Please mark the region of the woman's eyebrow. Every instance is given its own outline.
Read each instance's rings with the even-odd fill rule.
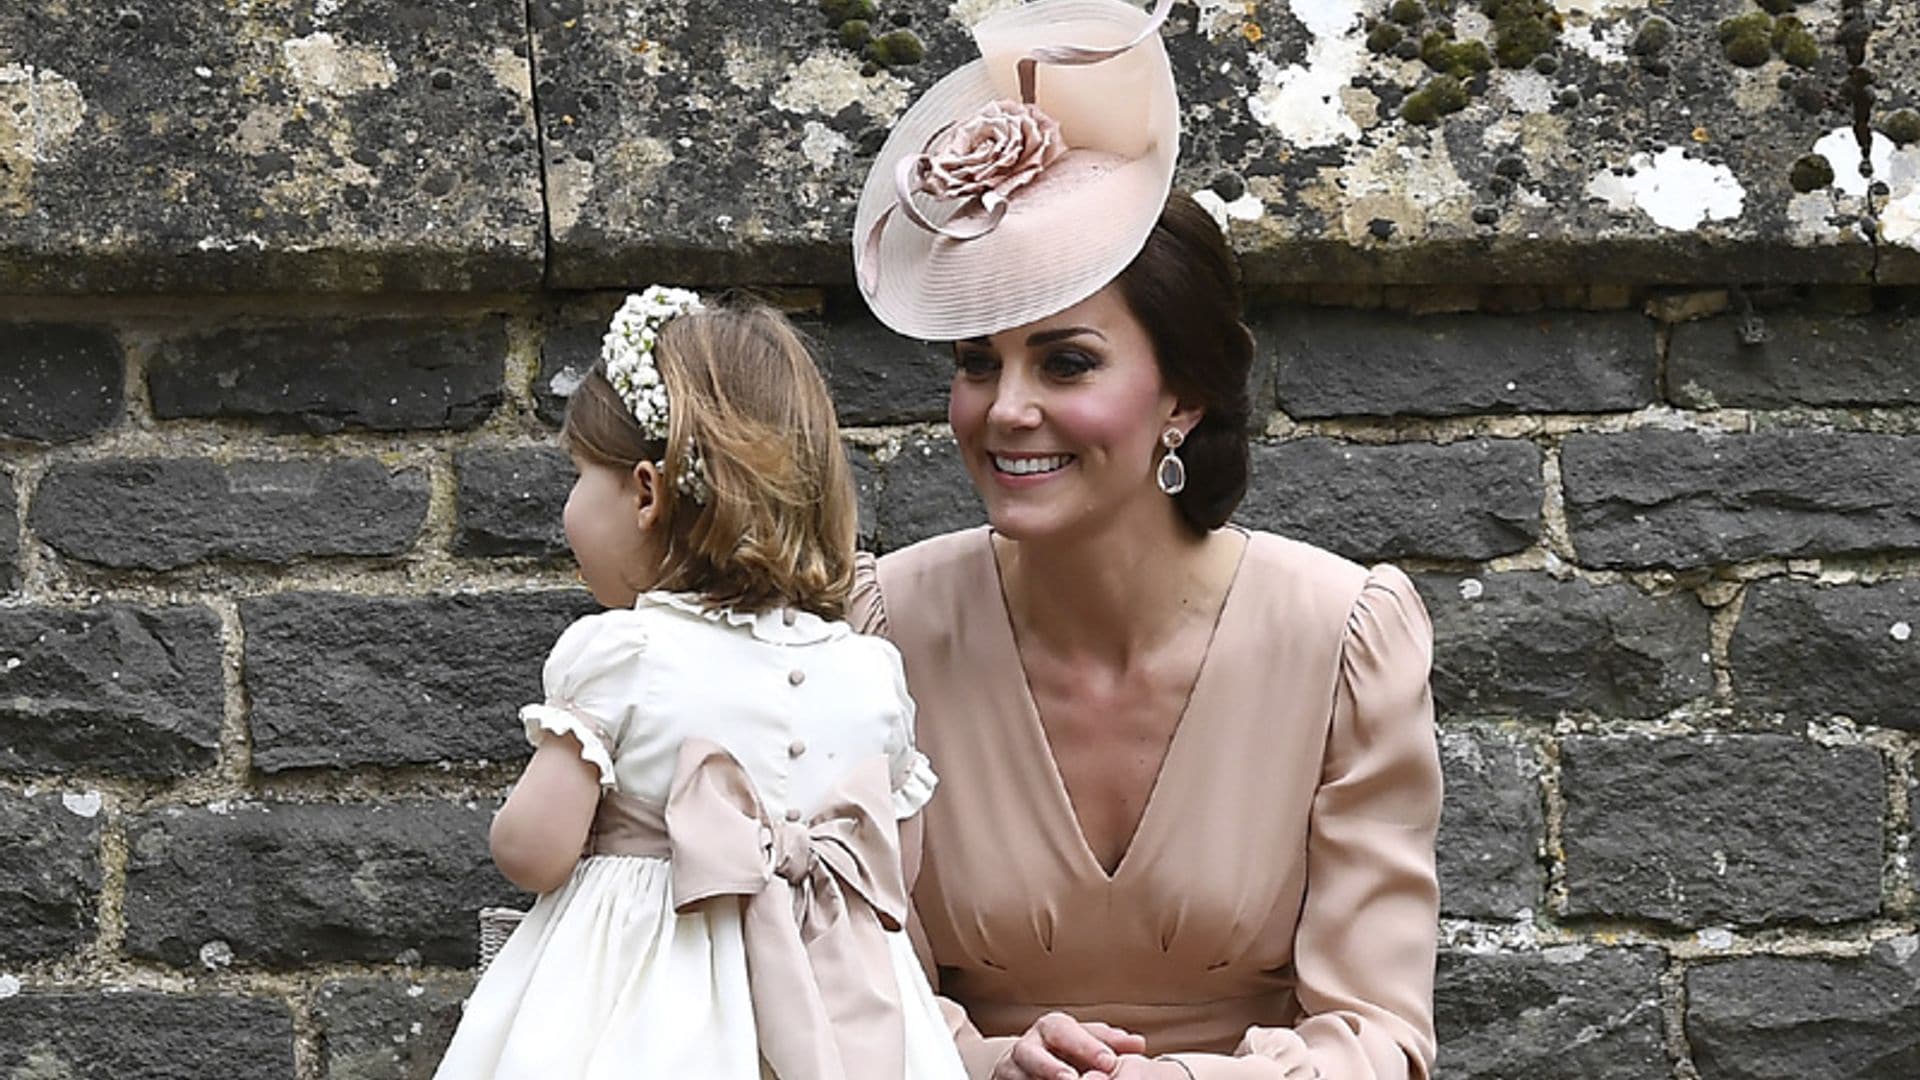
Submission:
[[[1026,343],[1030,346],[1043,345],[1081,335],[1091,335],[1106,341],[1105,335],[1093,328],[1082,326],[1073,326],[1057,329],[1037,332],[1029,336]]]

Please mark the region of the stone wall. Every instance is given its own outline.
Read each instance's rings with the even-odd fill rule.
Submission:
[[[901,105],[964,52],[964,21],[995,1],[883,0],[869,22],[919,40],[867,54],[811,3],[750,2],[125,3],[0,4],[0,1071],[30,1075],[368,1080],[428,1075],[470,980],[478,906],[519,901],[486,861],[485,824],[524,755],[514,720],[553,633],[586,609],[557,530],[568,471],[551,431],[621,289],[657,279],[764,285],[817,332],[858,468],[865,543],[883,551],[980,518],[943,426],[946,360],[875,326],[848,293],[844,238],[864,159]],[[1434,613],[1447,799],[1442,839],[1441,1075],[1451,1078],[1896,1077],[1920,1071],[1920,911],[1910,859],[1920,778],[1920,412],[1920,148],[1904,138],[1920,4],[1807,2],[1754,62],[1750,2],[1200,2],[1167,31],[1187,106],[1184,177],[1228,223],[1246,262],[1260,347],[1255,482],[1239,519],[1414,572]]]

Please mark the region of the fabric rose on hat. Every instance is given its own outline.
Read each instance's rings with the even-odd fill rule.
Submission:
[[[991,103],[970,118],[951,127],[927,152],[928,167],[921,188],[933,196],[951,199],[982,197],[992,192],[1003,199],[1035,178],[1042,170],[1067,153],[1058,122],[1034,105],[1005,100]]]

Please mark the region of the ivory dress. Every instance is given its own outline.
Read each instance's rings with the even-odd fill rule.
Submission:
[[[604,788],[588,851],[564,886],[541,897],[480,979],[436,1076],[449,1080],[685,1077],[706,1080],[958,1080],[962,1066],[899,919],[906,908],[895,821],[917,813],[932,794],[935,776],[913,743],[913,709],[893,647],[810,613],[786,610],[751,615],[703,608],[692,597],[655,591],[639,597],[634,607],[583,617],[561,635],[544,667],[545,702],[521,710],[531,743],[559,733],[577,735]]]
[[[941,796],[926,812],[925,850],[914,896],[917,944],[930,953],[938,991],[971,1076],[984,1077],[1015,1037],[1051,1009],[1144,1033],[1150,1054],[1174,1053],[1201,1080],[1378,1080],[1427,1077],[1433,1059],[1432,992],[1438,916],[1434,848],[1442,787],[1428,685],[1432,631],[1409,579],[1390,566],[1367,569],[1281,536],[1252,532],[1130,848],[1109,875],[1086,844],[1026,684],[987,528],[939,537],[863,565],[852,621],[898,645],[917,704],[920,745],[941,764]]]

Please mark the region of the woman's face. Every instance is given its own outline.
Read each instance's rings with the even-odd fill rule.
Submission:
[[[643,523],[651,518],[642,512],[646,501],[634,475],[616,468],[573,457],[578,474],[562,515],[567,542],[577,561],[582,578],[598,602],[609,607],[628,607],[658,574],[661,554]]]
[[[957,342],[948,416],[964,460],[995,529],[1015,540],[1067,536],[1099,528],[1150,506],[1165,512],[1167,497],[1152,483],[1162,432],[1171,424],[1184,432],[1200,419],[1198,409],[1183,409],[1162,380],[1148,333],[1128,307],[1117,287],[1110,285],[1084,301],[1053,316],[987,337]]]

